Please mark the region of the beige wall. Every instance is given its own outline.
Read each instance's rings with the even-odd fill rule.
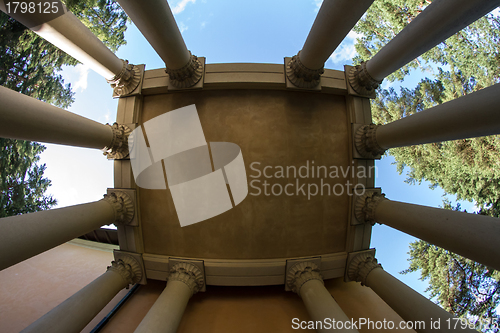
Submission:
[[[0,333],[9,333],[18,332],[26,327],[105,272],[113,259],[112,249],[99,249],[82,246],[82,244],[92,244],[93,242],[82,241],[78,240],[79,245],[70,242],[59,246],[4,270],[0,271]],[[127,290],[124,290],[97,316],[101,318],[111,310],[113,305],[126,294]],[[96,318],[83,332],[88,332],[101,320]]]

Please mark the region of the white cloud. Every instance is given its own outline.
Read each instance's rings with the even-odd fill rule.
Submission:
[[[316,5],[316,9],[314,10],[319,11],[320,6],[321,7],[323,0],[314,0],[314,4]]]
[[[335,64],[340,64],[342,65],[351,63],[352,58],[356,55],[356,51],[354,46],[356,39],[362,36],[362,35],[355,32],[352,29],[347,35],[343,41],[337,48],[334,52],[330,57],[331,61]]]
[[[187,30],[188,30],[188,26],[183,23],[184,22],[179,22],[178,26],[181,33],[182,33]]]
[[[172,13],[175,14],[173,15],[181,13],[184,10],[188,3],[190,3],[190,2],[194,4],[196,0],[181,0],[180,2],[175,5],[172,9]]]
[[[202,30],[203,29],[206,27],[206,21],[203,21],[203,23],[202,21],[200,25]]]
[[[89,69],[86,65],[80,64],[76,66],[75,65],[74,71],[78,74],[78,78],[75,84],[74,85],[74,89],[76,92],[79,88],[83,92],[86,88],[87,90],[88,78]]]

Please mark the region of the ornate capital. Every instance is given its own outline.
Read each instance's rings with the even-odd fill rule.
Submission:
[[[370,95],[374,89],[376,89],[383,81],[378,81],[372,78],[368,72],[366,68],[366,62],[362,62],[361,64],[356,66],[351,69],[348,76],[349,78],[349,82],[351,86],[358,94],[363,95]]]
[[[376,134],[377,128],[382,125],[378,125],[371,124],[361,126],[356,132],[354,138],[355,145],[357,150],[364,158],[368,158],[373,159],[380,158],[385,151],[377,142],[376,138]]]
[[[204,285],[204,278],[202,273],[199,268],[192,264],[185,262],[174,264],[174,266],[171,268],[167,281],[178,281],[182,282],[188,286],[191,291],[193,295],[202,289]]]
[[[300,295],[300,290],[303,285],[307,282],[311,280],[318,280],[323,282],[319,267],[315,264],[311,262],[300,262],[291,267],[288,272],[286,278],[286,282],[289,288],[294,292]]]
[[[124,192],[120,191],[116,191],[109,194],[104,195],[103,199],[111,205],[114,210],[115,216],[115,224],[127,224],[131,222],[133,218],[135,213],[134,204],[132,200],[129,195]]]
[[[201,78],[203,74],[203,67],[201,63],[196,56],[190,53],[190,59],[187,64],[183,67],[179,69],[172,69],[166,68],[166,72],[169,76],[170,82],[174,87],[179,88],[188,88],[194,86]]]
[[[139,67],[129,64],[127,60],[122,60],[123,64],[122,70],[110,80],[107,80],[108,84],[109,82],[114,91],[114,95],[121,96],[127,95],[137,88],[140,82],[141,76],[141,72]]]
[[[108,159],[123,159],[129,155],[129,137],[132,131],[128,126],[115,123],[113,125],[105,124],[112,129],[113,135],[112,141],[109,147],[105,147],[103,150],[104,155],[106,155]]]
[[[108,266],[107,269],[109,271],[113,271],[119,274],[125,280],[127,284],[134,284],[140,281],[142,277],[142,273],[140,267],[133,262],[129,263],[121,259],[115,260],[117,261],[112,261],[111,266]]]
[[[315,70],[310,69],[306,67],[301,63],[300,58],[300,50],[297,55],[293,56],[286,66],[286,74],[289,80],[296,86],[302,88],[314,88],[319,84],[320,80],[320,76],[325,72],[323,67],[319,69]]]
[[[385,194],[380,194],[373,192],[369,192],[364,194],[357,199],[355,203],[355,215],[356,219],[360,222],[367,222],[372,224],[372,225],[376,223],[375,216],[375,212],[378,205],[381,201],[386,200]]]
[[[347,270],[349,279],[355,281],[360,282],[364,285],[366,285],[366,279],[371,271],[377,268],[383,268],[377,261],[374,257],[372,253],[367,252],[363,252],[353,257],[349,263]]]

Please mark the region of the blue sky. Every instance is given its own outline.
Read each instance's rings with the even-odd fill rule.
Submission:
[[[169,2],[186,44],[193,54],[206,57],[207,63],[253,62],[262,63],[283,63],[284,56],[293,56],[301,49],[322,1],[308,0],[291,2],[282,0],[274,1],[255,0],[246,1],[177,0]],[[113,187],[113,163],[105,158],[100,151],[47,144],[48,149],[42,154],[42,162],[47,164],[46,176],[53,181],[49,191],[59,202],[59,207],[99,200],[109,187]],[[111,89],[104,79],[84,66],[80,65],[64,69],[63,75],[67,83],[71,83],[76,94],[75,101],[68,110],[102,123],[112,123],[116,115],[117,101],[111,98]],[[378,225],[373,227],[372,246],[376,248],[378,260],[387,271],[423,294],[427,284],[418,280],[419,274],[402,275],[398,273],[408,267],[407,257],[408,245],[414,238],[389,227]],[[403,183],[406,177],[397,173],[391,156],[376,162],[378,169],[377,184],[389,199],[436,207],[442,204],[442,190],[429,190],[428,184],[410,185]],[[116,53],[120,58],[129,60],[132,64],[146,64],[146,69],[161,68],[165,65],[132,23],[126,33],[127,44]],[[351,32],[325,65],[326,68],[342,70],[345,64],[351,64],[350,60],[354,55],[355,33]],[[473,203],[461,203],[469,212],[473,211]],[[385,89],[390,83],[384,83]]]

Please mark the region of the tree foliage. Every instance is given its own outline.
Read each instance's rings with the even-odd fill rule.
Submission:
[[[486,332],[499,332],[500,315],[495,311],[500,304],[500,272],[423,241],[419,240],[410,244],[410,267],[401,273],[421,271],[421,280],[429,280],[429,286],[427,290],[434,299],[446,310],[462,318],[466,318],[469,323],[476,323],[476,328]],[[460,210],[460,204],[453,208],[448,200],[443,207],[447,209]]]

